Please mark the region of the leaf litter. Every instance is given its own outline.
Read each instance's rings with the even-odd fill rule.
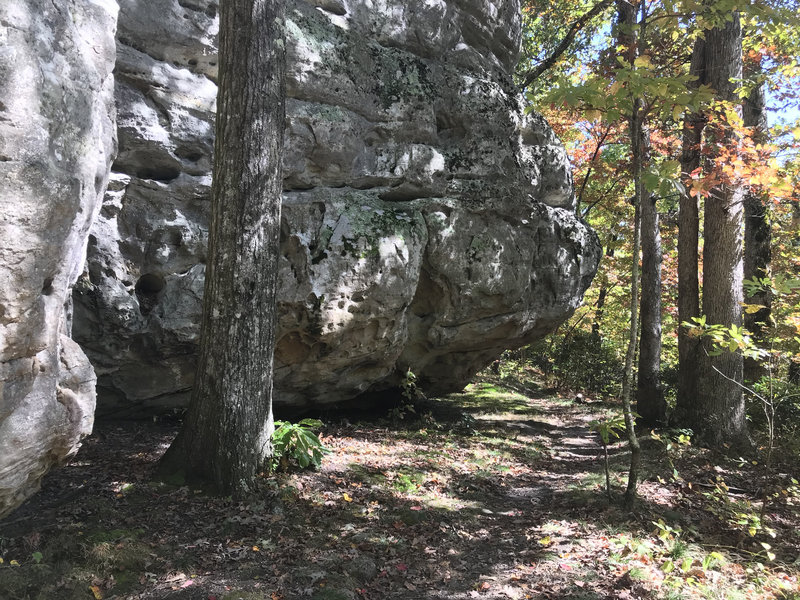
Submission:
[[[328,421],[321,439],[330,451],[319,470],[265,477],[257,496],[242,502],[208,496],[196,489],[151,481],[155,464],[177,431],[177,422],[100,423],[74,462],[48,475],[41,492],[0,524],[0,599],[287,600],[295,598],[365,600],[396,599],[701,598],[797,598],[800,557],[797,504],[789,499],[774,504],[769,519],[775,537],[751,536],[736,524],[737,510],[756,496],[757,467],[746,464],[732,468],[726,459],[693,448],[666,462],[662,443],[645,439],[645,475],[636,509],[630,515],[605,497],[601,445],[588,424],[615,408],[600,402],[579,404],[541,391],[530,379],[522,383],[481,380],[460,393],[434,400],[428,418],[392,426],[384,418],[355,421],[353,416]],[[625,483],[627,454],[622,443],[609,447],[617,497]],[[720,474],[713,467],[725,470],[725,486],[742,491],[742,496],[710,504],[709,488]]]

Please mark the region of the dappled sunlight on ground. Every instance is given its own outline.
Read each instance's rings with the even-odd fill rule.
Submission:
[[[762,538],[744,537],[707,510],[702,492],[712,457],[697,450],[672,457],[682,477],[674,481],[661,443],[645,443],[645,481],[640,486],[641,500],[633,514],[622,512],[617,503],[625,482],[627,454],[621,443],[609,447],[614,503],[606,499],[602,446],[589,424],[615,408],[601,403],[581,404],[539,392],[535,382],[484,381],[448,398],[432,400],[405,419],[328,423],[321,438],[329,450],[320,469],[266,478],[259,496],[247,502],[210,498],[175,481],[175,486],[150,481],[155,462],[177,429],[171,423],[101,424],[74,464],[51,474],[42,493],[0,524],[0,598],[119,598],[207,600],[312,598],[317,600],[568,598],[792,598],[788,590],[797,589],[796,566],[787,566],[798,554],[797,514],[787,503],[772,521],[785,523],[772,547],[779,556],[770,564],[760,552]],[[746,486],[747,474],[730,485]]]

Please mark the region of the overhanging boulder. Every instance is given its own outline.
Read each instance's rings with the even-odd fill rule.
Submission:
[[[325,0],[291,2],[288,12],[288,77],[279,330],[275,361],[275,405],[309,406],[337,403],[396,385],[407,368],[413,369],[422,384],[438,392],[456,389],[504,349],[520,347],[553,329],[576,309],[598,266],[599,246],[594,233],[575,216],[571,176],[564,149],[541,116],[523,117],[510,74],[518,56],[520,22],[518,1]],[[143,0],[123,6],[119,18],[117,78],[120,150],[101,215],[91,234],[86,272],[75,292],[75,335],[98,370],[99,411],[121,415],[186,405],[193,380],[199,331],[208,218],[216,68],[216,1]]]

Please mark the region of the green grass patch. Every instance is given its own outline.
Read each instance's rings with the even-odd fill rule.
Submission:
[[[452,399],[461,407],[481,414],[498,413],[530,413],[532,409],[530,402],[525,396],[488,382],[481,382],[468,385],[462,393],[450,395]]]

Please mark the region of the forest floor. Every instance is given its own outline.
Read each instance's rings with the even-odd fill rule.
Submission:
[[[520,373],[507,379],[483,378],[460,393],[430,402],[430,414],[368,420],[338,416],[327,422],[321,438],[329,450],[320,469],[265,478],[260,496],[246,503],[209,497],[196,489],[152,481],[155,463],[176,433],[177,424],[164,422],[100,423],[75,460],[47,476],[42,491],[0,524],[0,597],[4,600],[143,599],[196,600],[249,600],[498,599],[780,598],[800,599],[800,493],[785,465],[776,469],[777,494],[760,522],[760,493],[764,472],[760,465],[724,457],[679,442],[679,431],[642,439],[644,457],[639,501],[631,514],[619,507],[629,456],[620,442],[610,447],[613,500],[606,498],[602,446],[590,423],[619,411],[603,402],[578,403],[542,389]]]

